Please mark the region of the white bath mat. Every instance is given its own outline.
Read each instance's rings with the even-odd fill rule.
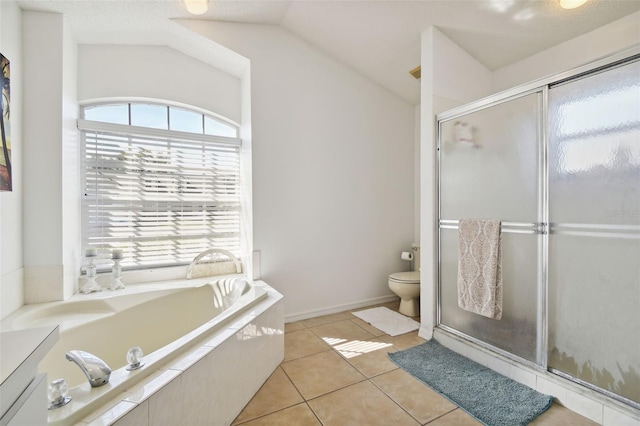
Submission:
[[[352,314],[391,336],[395,336],[417,330],[419,329],[420,324],[416,321],[399,313],[393,311],[385,307],[378,307],[355,312]]]

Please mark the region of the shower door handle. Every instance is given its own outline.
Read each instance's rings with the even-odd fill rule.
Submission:
[[[534,231],[536,234],[540,234],[543,235],[548,233],[548,223],[542,222],[536,222],[538,223],[534,223]]]

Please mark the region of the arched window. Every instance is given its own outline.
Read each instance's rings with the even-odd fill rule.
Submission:
[[[171,105],[137,102],[84,105],[77,125],[82,133],[82,199],[83,222],[82,241],[85,248],[93,247],[100,251],[119,249],[124,251],[123,268],[132,269],[188,264],[198,253],[211,248],[222,248],[240,256],[240,141],[237,127],[205,113]]]

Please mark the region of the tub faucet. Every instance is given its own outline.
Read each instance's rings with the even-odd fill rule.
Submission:
[[[66,359],[75,362],[81,369],[86,376],[89,382],[92,387],[98,387],[108,383],[111,374],[111,370],[105,362],[93,354],[79,350],[73,350],[66,353]]]

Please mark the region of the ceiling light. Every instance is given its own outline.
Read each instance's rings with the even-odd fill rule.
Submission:
[[[581,6],[587,2],[587,0],[559,0],[560,6],[565,9],[572,9],[577,8]]]
[[[201,15],[207,12],[208,8],[208,0],[182,0],[188,12],[194,15]]]

